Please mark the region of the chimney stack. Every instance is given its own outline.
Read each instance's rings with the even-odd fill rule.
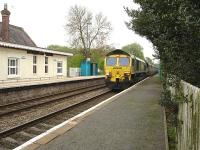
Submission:
[[[1,11],[2,17],[2,22],[1,35],[2,41],[7,42],[9,42],[9,19],[10,13],[7,8],[7,4],[4,4],[4,10]]]

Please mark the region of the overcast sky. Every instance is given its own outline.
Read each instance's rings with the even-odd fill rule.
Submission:
[[[127,6],[131,8],[138,8],[138,6],[131,1],[133,0],[0,0],[0,8],[2,11],[4,3],[8,3],[8,8],[11,13],[10,20],[10,24],[18,26],[25,28],[24,29],[35,42],[39,47],[46,47],[51,44],[55,44],[69,46],[68,37],[64,28],[65,23],[66,25],[66,18],[70,7],[75,5],[75,4],[83,6],[95,14],[101,12],[106,16],[111,23],[113,28],[108,44],[111,44],[117,48],[121,48],[122,46],[136,42],[140,44],[144,49],[144,56],[152,58],[153,51],[152,44],[145,39],[136,34],[132,30],[128,30],[124,22],[130,19],[127,15],[122,6]]]

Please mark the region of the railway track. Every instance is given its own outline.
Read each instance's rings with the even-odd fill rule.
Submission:
[[[89,87],[85,87],[73,89],[65,92],[62,92],[51,95],[43,96],[44,97],[34,98],[17,102],[15,102],[3,105],[0,105],[0,117],[7,115],[11,115],[14,113],[27,110],[28,109],[40,106],[45,105],[56,102],[66,100],[64,99],[72,97],[76,95],[77,95],[94,90],[96,90],[101,88],[105,88],[106,87],[105,84],[102,84],[98,85],[93,85]]]
[[[51,99],[47,101],[43,100],[40,100],[37,104],[35,101],[39,100],[34,98],[34,102],[28,101],[24,101],[19,103],[14,103],[6,105],[5,107],[10,107],[10,109],[4,109],[9,111],[1,111],[0,118],[0,119],[10,115],[11,117],[11,114],[19,113],[20,115],[20,111],[24,111],[34,107],[35,108],[39,107],[40,106],[45,106],[51,103],[54,103],[55,101],[60,102],[67,98],[69,98],[73,99],[73,97],[78,95],[83,98],[73,102],[71,102],[67,105],[63,107],[58,110],[56,110],[45,115],[40,116],[40,115],[36,118],[27,121],[25,120],[21,124],[14,126],[11,127],[4,130],[0,131],[0,149],[12,149],[22,144],[32,138],[42,133],[56,125],[72,117],[85,110],[114,95],[115,93],[112,92],[103,85],[99,85],[97,86],[89,87],[85,88],[71,90],[71,92],[69,93],[65,93],[59,94],[55,96],[51,96],[45,99]],[[85,93],[89,94],[92,91],[98,91],[92,96],[85,97],[81,94]],[[0,106],[1,107],[3,108],[3,106]]]

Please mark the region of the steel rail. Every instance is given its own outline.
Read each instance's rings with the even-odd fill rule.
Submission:
[[[38,123],[41,123],[41,121],[44,121],[50,118],[54,118],[53,117],[58,115],[68,110],[70,110],[74,108],[84,104],[88,102],[93,100],[93,99],[101,97],[101,96],[110,92],[112,91],[110,90],[108,90],[103,93],[97,95],[91,98],[86,99],[83,101],[73,104],[70,105],[64,108],[54,112],[48,114],[41,117],[39,117],[35,119],[22,124],[11,128],[0,132],[0,138],[3,138],[15,133],[22,130],[26,128],[34,125]]]
[[[56,93],[49,94],[38,97],[36,97],[28,99],[23,100],[10,103],[2,105],[0,105],[0,109],[4,107],[6,107],[22,103],[30,101],[37,100],[43,98],[45,98],[53,96],[62,94],[68,92],[73,92],[77,90],[86,89],[84,88],[94,87],[98,85],[96,84],[95,85],[89,86],[78,88],[71,89],[66,91],[63,91]],[[105,83],[101,83],[103,84],[98,84],[99,85],[105,85]]]
[[[58,94],[54,95],[53,94],[50,98],[52,100],[49,100],[45,101],[43,100],[48,98],[50,97],[49,96],[45,97],[44,96],[42,101],[41,99],[43,98],[34,99],[34,101],[25,101],[31,103],[33,103],[28,105],[29,106],[23,106],[26,104],[19,102],[21,103],[16,103],[16,105],[12,105],[10,106],[14,106],[14,108],[10,108],[7,106],[5,106],[9,108],[9,111],[7,111],[0,113],[0,117],[12,114],[18,112],[24,111],[28,109],[35,108],[41,106],[50,104],[56,102],[63,101],[67,98],[74,97],[72,96],[77,96],[84,93],[99,89],[106,87],[103,83],[102,85],[87,87],[79,89],[78,89],[79,91],[75,90],[74,90],[71,92],[72,94],[66,92],[61,94],[64,94],[62,95]],[[16,106],[19,107],[20,107],[19,104],[21,105],[22,103],[22,107],[21,108],[17,108],[15,109]],[[39,102],[38,103],[35,104],[35,102],[37,102],[38,101]],[[51,97],[54,96],[56,98],[53,98]],[[85,90],[83,91],[80,90]],[[77,93],[72,93],[75,92]],[[38,100],[41,100],[39,101]]]

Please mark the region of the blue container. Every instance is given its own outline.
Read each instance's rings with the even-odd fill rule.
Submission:
[[[98,64],[96,63],[91,63],[91,75],[95,76],[98,75]]]
[[[91,65],[90,61],[86,60],[84,60],[81,64],[81,76],[91,76]]]

